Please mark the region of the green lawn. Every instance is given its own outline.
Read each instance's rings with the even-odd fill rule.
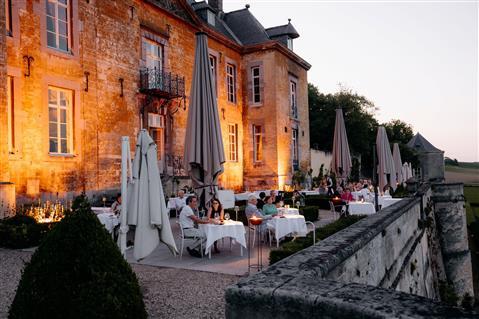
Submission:
[[[472,222],[473,220],[473,213],[470,206],[470,203],[475,203],[479,204],[479,186],[465,186],[464,189],[464,193],[466,200],[466,208],[468,224]],[[479,220],[479,209],[476,209],[476,216]]]

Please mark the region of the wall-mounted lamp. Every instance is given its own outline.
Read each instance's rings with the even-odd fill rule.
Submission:
[[[124,95],[123,84],[124,80],[123,78],[119,78],[120,86],[120,97],[123,97]]]
[[[86,84],[84,91],[87,92],[88,92],[89,86],[89,77],[90,73],[87,71],[84,72]]]
[[[27,64],[27,70],[24,75],[26,76],[24,77],[29,77],[31,74],[31,65],[33,61],[34,63],[34,59],[33,57],[28,55],[24,55],[23,57],[23,61]]]

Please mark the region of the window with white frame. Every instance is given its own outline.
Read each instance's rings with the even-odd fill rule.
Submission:
[[[299,157],[299,144],[298,142],[299,132],[297,128],[293,128],[292,131],[292,155],[293,167],[294,169],[298,169]]]
[[[5,11],[6,27],[6,31],[7,35],[11,36],[12,34],[12,0],[5,0]]]
[[[227,75],[227,89],[228,101],[232,103],[236,103],[236,66],[228,63],[226,67]]]
[[[297,86],[296,81],[292,80],[290,80],[290,101],[291,111],[291,115],[293,118],[297,118],[298,117],[297,102]]]
[[[238,125],[236,124],[228,124],[228,131],[229,151],[229,161],[237,162],[238,160]]]
[[[49,128],[49,152],[52,154],[71,154],[73,141],[72,131],[73,125],[73,91],[49,86],[48,91]]]
[[[252,86],[252,97],[253,103],[261,103],[261,99],[260,72],[260,66],[255,66],[251,68]]]
[[[163,74],[162,74],[164,63],[164,46],[159,43],[143,37],[142,40],[142,47],[144,66],[148,71],[148,88],[153,89],[163,89],[164,81]]]
[[[8,149],[9,153],[13,153],[15,146],[15,142],[14,111],[14,84],[13,77],[9,76],[7,78],[7,123],[8,135],[7,133],[8,139]]]
[[[254,162],[261,162],[263,159],[263,139],[262,126],[260,125],[253,125],[253,154],[253,158]]]
[[[210,54],[209,56],[209,60],[210,64],[211,72],[213,79],[215,91],[216,96],[217,94],[217,60],[215,56]]]
[[[47,43],[48,47],[57,49],[68,52],[71,50],[71,29],[70,20],[71,0],[47,0],[46,3],[47,35]]]
[[[289,37],[288,36],[287,43],[287,47],[291,50],[293,50],[293,39]]]

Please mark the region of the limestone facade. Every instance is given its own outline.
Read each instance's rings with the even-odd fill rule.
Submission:
[[[120,175],[120,136],[129,136],[134,151],[137,132],[146,126],[158,144],[163,180],[170,184],[174,177],[188,183],[182,165],[183,148],[194,58],[196,31],[208,33],[210,54],[215,63],[218,104],[226,157],[225,172],[220,179],[220,185],[227,189],[281,188],[290,182],[294,167],[306,169],[310,165],[307,84],[308,63],[274,39],[263,45],[240,45],[204,22],[186,0],[167,1],[135,0],[102,1],[98,0],[34,0],[16,1],[0,0],[0,22],[8,28],[0,37],[0,182],[14,182],[18,200],[38,197],[70,197],[82,191],[99,194],[119,189]],[[150,61],[145,43],[153,44],[153,49],[161,47],[161,67],[163,72],[184,79],[184,97],[166,98],[151,94],[140,84],[140,70],[145,69]],[[261,75],[262,104],[251,104],[251,63],[262,64]],[[254,161],[253,125],[262,125],[262,160]],[[290,78],[296,82],[297,115],[291,116]],[[235,71],[234,102],[228,100],[228,76],[232,65]],[[297,130],[297,161],[293,162],[293,129]],[[64,3],[67,8],[67,23],[63,24],[60,17]],[[68,33],[66,44],[62,41],[61,32]],[[156,122],[147,120],[149,114]],[[48,7],[47,3],[55,3],[54,7]],[[231,157],[231,147],[236,148]],[[52,48],[52,40],[58,48]]]

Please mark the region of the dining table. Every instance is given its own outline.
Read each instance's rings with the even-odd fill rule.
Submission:
[[[110,212],[104,212],[96,215],[100,222],[112,236],[113,237],[114,233],[114,229],[118,224],[119,226],[120,222],[119,215],[115,215],[114,213]]]
[[[205,253],[209,255],[210,260],[211,258],[211,248],[214,243],[215,242],[220,239],[229,237],[232,241],[240,244],[241,257],[243,254],[243,247],[247,248],[245,235],[246,231],[243,223],[241,222],[230,220],[224,220],[222,224],[198,224],[200,230],[203,231],[206,236]]]
[[[290,234],[294,234],[296,236],[302,237],[306,236],[307,232],[307,228],[306,223],[304,216],[300,215],[286,214],[282,216],[277,216],[270,219],[267,223],[267,227],[273,232],[277,242],[277,247],[279,247],[279,241],[284,237]]]
[[[376,213],[374,204],[369,202],[365,202],[357,201],[355,202],[349,202],[348,207],[348,211],[350,215],[369,215],[374,214]]]
[[[299,209],[290,207],[279,207],[281,208],[277,208],[278,214],[281,215],[299,215]]]

